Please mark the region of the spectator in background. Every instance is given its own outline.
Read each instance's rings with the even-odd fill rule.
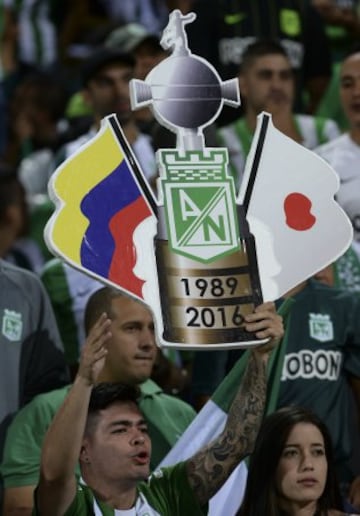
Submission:
[[[17,176],[17,170],[6,164],[0,164],[0,257],[7,261],[26,269],[39,272],[43,265],[43,258],[40,250],[36,243],[29,235],[30,217],[24,188]]]
[[[325,23],[325,31],[330,42],[332,58],[333,64],[342,61],[349,49],[358,39],[360,35],[360,24],[359,11],[360,5],[358,0],[312,0],[312,4],[319,13]]]
[[[131,54],[135,60],[134,78],[144,80],[150,71],[159,63],[168,56],[168,52],[164,50],[160,44],[159,35],[149,32],[146,28],[139,24],[135,23],[131,23],[120,27],[111,32],[105,41],[105,46],[111,48]],[[141,131],[151,135],[157,123],[150,109],[148,108],[143,108],[134,111],[136,122]]]
[[[12,164],[17,163],[18,156],[12,145],[12,140],[14,136],[9,128],[11,122],[12,114],[8,112],[8,105],[11,101],[19,84],[30,75],[40,73],[51,73],[53,78],[60,82],[66,77],[68,84],[71,90],[69,78],[65,72],[63,60],[62,37],[63,26],[71,13],[74,3],[69,0],[3,0],[0,7],[0,58],[0,108],[2,112],[0,130],[0,154],[7,160],[12,159]]]
[[[140,24],[149,33],[159,35],[167,22],[169,11],[165,0],[123,0],[119,1],[107,0],[77,0],[68,11],[62,33],[62,45],[66,53],[66,61],[71,65],[72,60],[76,66],[77,59],[86,57],[93,51],[95,47],[103,42],[109,32],[122,25],[131,24]],[[189,3],[189,0],[182,0],[183,3]]]
[[[19,163],[19,176],[26,190],[30,203],[32,203],[34,196],[47,193],[48,171],[54,153],[65,140],[65,133],[68,129],[68,124],[64,118],[64,114],[67,96],[65,87],[56,79],[47,73],[38,72],[27,75],[17,86],[12,97],[10,112],[11,116],[10,133],[13,148],[9,151],[13,162]]]
[[[84,315],[86,303],[95,291],[99,290],[103,285],[89,276],[81,273],[58,258],[54,258],[46,264],[41,273],[41,279],[49,295],[56,318],[61,337],[63,342],[66,361],[70,369],[72,379],[76,376],[82,344],[85,340]],[[185,389],[189,388],[191,379],[191,373],[192,355],[190,351],[181,353],[176,350],[158,349],[156,360],[152,372],[151,378],[167,393],[183,396]]]
[[[160,44],[160,37],[155,33],[150,32],[143,26],[136,23],[131,23],[120,27],[111,32],[105,40],[105,46],[109,48],[113,48],[123,52],[132,54],[135,60],[135,65],[134,76],[139,79],[144,79],[151,70],[151,69],[168,56],[168,52],[164,50]]]
[[[340,96],[343,109],[349,123],[349,131],[332,141],[314,150],[329,163],[335,170],[339,176],[340,180],[340,187],[336,195],[337,201],[342,207],[349,217],[352,223],[354,231],[354,242],[353,246],[360,258],[360,176],[359,172],[360,162],[360,50],[358,47],[348,55],[344,60],[341,66],[340,73]]]
[[[40,0],[40,2],[34,2],[31,0],[3,0],[7,16],[4,18],[5,24],[4,30],[5,32],[15,25],[16,29],[14,33],[17,37],[15,58],[17,62],[19,70],[25,72],[29,70],[46,70],[53,69],[55,72],[55,66],[59,60],[59,30],[63,21],[63,17],[68,8],[67,0]]]
[[[17,165],[19,178],[25,189],[30,211],[30,234],[42,252],[44,261],[51,257],[45,245],[43,238],[43,228],[52,210],[52,205],[49,200],[47,187],[50,175],[49,170],[53,162],[55,154],[64,143],[73,139],[88,130],[90,124],[88,120],[77,118],[71,124],[65,117],[64,112],[68,95],[65,84],[49,73],[35,72],[28,75],[19,83],[15,89],[10,108],[11,117],[10,132],[10,143],[7,150],[7,159]]]
[[[63,354],[62,347],[55,319],[48,298],[40,281],[33,273],[14,266],[0,259],[0,395],[0,457],[2,457],[3,446],[7,428],[16,412],[38,394],[58,388],[68,383],[69,377]],[[0,506],[1,508],[2,490],[0,485]]]
[[[257,121],[257,116],[263,111],[270,113],[275,127],[292,139],[311,149],[340,135],[340,133],[335,122],[331,120],[293,112],[295,89],[294,75],[287,53],[279,43],[271,40],[258,40],[254,43],[249,45],[243,53],[239,74],[240,93],[244,106],[244,116],[227,126],[220,128],[218,132],[220,142],[228,148],[230,168],[238,186],[239,185],[244,171],[246,158],[250,148]]]
[[[71,124],[65,117],[64,112],[68,95],[65,84],[49,73],[37,72],[28,75],[20,82],[15,89],[11,104],[10,144],[8,148],[7,159],[17,165],[19,178],[25,189],[30,211],[30,234],[41,250],[44,261],[51,257],[45,245],[43,238],[43,231],[44,225],[53,209],[48,197],[49,170],[53,162],[55,154],[64,143],[73,139],[88,130],[90,123],[88,119],[76,118]]]
[[[99,0],[103,4],[109,18],[114,19],[121,20],[126,23],[138,23],[145,27],[150,33],[159,34],[167,23],[169,11],[166,0],[124,0],[121,2],[114,0]]]
[[[348,130],[348,123],[341,106],[339,95],[339,74],[341,63],[348,53],[350,48],[357,43],[360,33],[360,2],[357,0],[312,0],[312,3],[318,11],[324,22],[326,34],[330,44],[332,60],[332,78],[322,99],[317,108],[317,113],[321,116],[329,117],[335,120],[343,131]]]
[[[197,15],[197,19],[187,26],[189,45],[193,53],[201,55],[213,64],[224,80],[236,76],[245,48],[257,38],[267,38],[279,40],[287,51],[296,76],[296,111],[314,112],[326,88],[331,76],[331,58],[329,45],[320,16],[309,3],[298,0],[259,1],[229,0],[198,0],[194,3],[193,10]],[[239,115],[229,110],[222,116],[221,125],[228,123]],[[303,94],[306,89],[308,99],[304,101]]]
[[[130,104],[129,82],[134,76],[135,61],[131,55],[120,50],[101,47],[93,53],[84,61],[82,69],[82,80],[83,88],[82,93],[85,101],[90,107],[93,114],[93,123],[89,131],[77,139],[66,144],[59,152],[54,164],[53,169],[93,137],[99,129],[101,121],[104,117],[112,113],[116,114],[126,137],[145,175],[149,179],[154,175],[156,170],[154,154],[149,137],[139,132]]]

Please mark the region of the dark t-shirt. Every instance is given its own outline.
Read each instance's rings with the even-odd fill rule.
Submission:
[[[353,408],[349,394],[348,380],[349,376],[360,378],[360,294],[343,291],[311,280],[303,290],[294,296],[295,303],[292,308],[289,322],[287,345],[282,372],[278,403],[278,407],[289,405],[298,405],[314,411],[328,426],[333,441],[336,461],[339,466],[350,459],[353,452],[352,431],[351,425]]]
[[[294,68],[297,72],[298,88],[298,99],[295,107],[297,111],[301,111],[301,98],[302,87],[310,78],[321,77],[331,78],[331,54],[328,40],[326,36],[323,23],[317,11],[305,2],[298,0],[198,0],[194,3],[193,10],[197,16],[196,20],[186,26],[190,50],[194,53],[202,56],[215,66],[222,79],[228,79],[238,75],[239,67],[244,49],[257,38],[263,38],[280,40],[287,51]],[[239,110],[227,108],[230,116],[224,118],[236,119],[239,115]]]

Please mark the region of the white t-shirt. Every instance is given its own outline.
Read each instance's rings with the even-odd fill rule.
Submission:
[[[337,202],[339,203],[347,214],[351,221],[354,229],[354,248],[360,257],[360,146],[353,141],[348,133],[347,133],[314,150],[331,165],[338,175],[340,179],[340,187],[336,197]]]

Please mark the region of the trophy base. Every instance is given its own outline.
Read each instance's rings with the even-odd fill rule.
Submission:
[[[257,339],[255,334],[247,332],[244,327],[244,316],[253,312],[255,307],[262,302],[261,295],[254,280],[254,271],[250,269],[248,254],[244,244],[242,249],[216,260],[208,264],[200,263],[188,257],[173,252],[169,247],[168,241],[156,239],[156,255],[164,331],[162,337],[166,346],[182,347],[198,349],[204,346],[223,348],[245,347],[268,341]]]

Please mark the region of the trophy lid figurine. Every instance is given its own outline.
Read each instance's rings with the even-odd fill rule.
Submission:
[[[57,169],[49,184],[49,191],[57,209],[44,230],[49,249],[73,266],[147,304],[153,313],[159,345],[184,349],[220,349],[255,346],[263,342],[243,329],[244,316],[263,301],[275,300],[345,252],[352,239],[351,223],[334,199],[339,183],[335,172],[320,158],[278,131],[271,123],[271,116],[263,112],[260,116],[238,196],[228,168],[228,149],[206,147],[203,129],[215,121],[224,104],[236,107],[240,104],[238,79],[222,81],[214,67],[189,50],[185,28],[187,24],[195,22],[195,13],[184,15],[177,9],[171,13],[160,42],[171,54],[154,68],[143,81],[131,80],[130,95],[133,109],[149,106],[158,122],[177,134],[176,148],[157,150],[158,173],[156,198],[141,171],[123,134],[116,115],[106,117],[98,134]]]
[[[155,118],[163,125],[177,134],[177,149],[191,150],[204,148],[203,128],[212,123],[220,113],[224,104],[235,107],[240,104],[239,87],[237,79],[232,79],[222,82],[216,70],[204,59],[191,53],[188,47],[185,25],[194,21],[196,16],[193,12],[183,16],[179,10],[175,10],[170,15],[169,22],[163,33],[160,43],[166,51],[171,48],[172,52],[169,57],[158,64],[148,75],[144,81],[133,79],[130,91],[133,110],[151,105]]]

